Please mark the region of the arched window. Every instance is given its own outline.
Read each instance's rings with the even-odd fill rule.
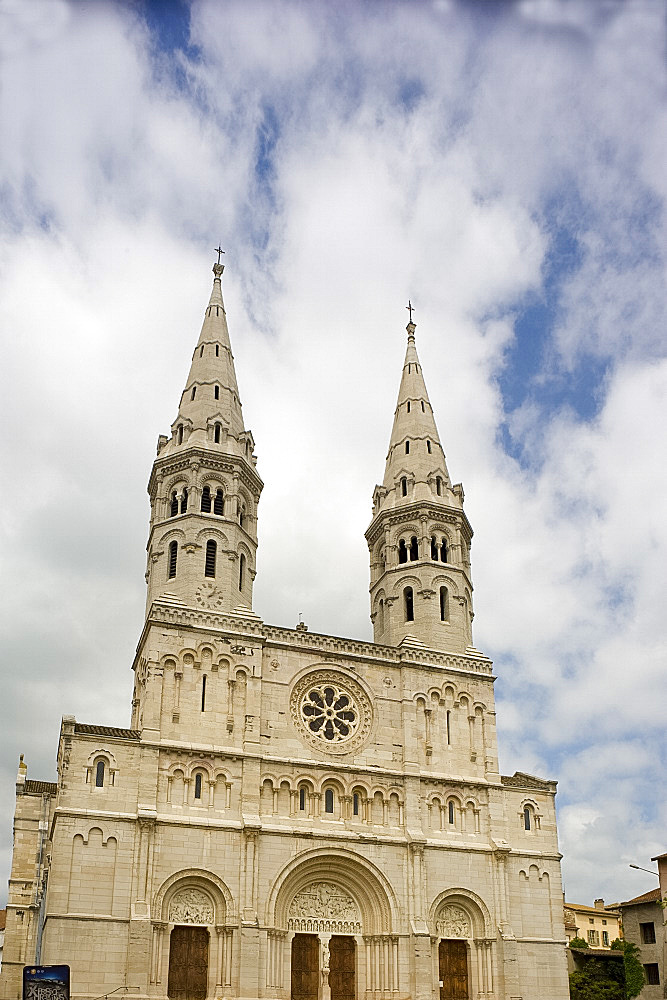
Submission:
[[[219,398],[219,385],[216,384],[214,387],[214,397],[217,401]]]
[[[208,540],[206,544],[205,567],[205,577],[216,577],[216,567],[217,543],[213,540]]]
[[[306,789],[304,785],[299,788],[299,810],[303,812],[306,810]]]
[[[403,563],[407,562],[408,558],[408,552],[405,540],[401,539],[399,542],[398,554],[399,556],[399,563]]]
[[[403,477],[400,482],[401,482],[401,492],[402,496],[407,496],[407,478]]]
[[[201,345],[200,352],[200,357],[203,357],[204,349],[204,345]]]
[[[171,497],[170,512],[170,516],[173,517],[178,514],[178,499],[176,491],[174,491]]]
[[[422,412],[425,412],[425,405],[423,399],[421,402],[421,408]]]
[[[447,563],[448,559],[447,539],[443,537],[441,542],[440,555],[440,559],[443,563]]]
[[[182,425],[178,425],[177,432],[177,441],[179,445],[183,443],[183,425],[181,424]]]
[[[194,797],[196,799],[202,799],[202,774],[198,771],[195,776]]]
[[[193,386],[191,393],[191,400],[194,400],[196,396],[196,386]]]
[[[360,810],[360,797],[358,792],[353,793],[353,815],[358,817]]]
[[[216,357],[219,356],[219,346],[217,343],[215,346],[215,351]]]
[[[97,762],[95,774],[95,787],[104,787],[105,771],[105,761],[101,759]]]
[[[449,620],[449,605],[448,592],[447,587],[441,586],[439,591],[440,613],[440,620],[444,622]]]
[[[243,590],[245,579],[245,572],[246,558],[243,552],[240,556],[239,565],[239,591]]]
[[[222,516],[224,512],[224,495],[222,489],[217,489],[216,494],[214,500],[214,505],[213,510],[215,515]]]
[[[411,404],[409,400],[407,402],[407,412],[409,413],[411,408]]]
[[[436,492],[438,496],[442,495],[442,479],[440,476],[436,477]]]
[[[202,678],[202,684],[201,707],[201,711],[203,712],[205,711],[206,693],[206,686],[207,678],[205,673]]]
[[[211,513],[211,495],[210,488],[208,485],[203,487],[201,501],[201,512]]]
[[[242,504],[239,509],[239,525],[243,528],[246,516],[246,507]]]
[[[526,806],[523,811],[523,818],[524,830],[529,831],[531,830],[531,810],[529,806]]]
[[[451,711],[447,709],[446,716],[446,726],[447,744],[451,746]]]
[[[414,621],[414,604],[413,591],[412,587],[406,587],[403,592],[404,602],[405,619],[408,623]]]
[[[172,541],[169,546],[168,573],[168,578],[171,579],[176,577],[177,561],[178,545],[176,541]]]
[[[414,561],[418,560],[418,541],[416,536],[412,536],[410,543],[410,561]]]
[[[436,537],[432,535],[431,540],[431,560],[438,561],[439,554],[438,553],[438,546]]]
[[[221,424],[217,422],[214,426],[214,443],[220,443],[221,437]]]
[[[381,632],[384,630],[384,601],[381,597],[378,603],[377,621],[378,627],[378,631]]]
[[[427,451],[430,455],[431,451],[431,444],[430,440],[427,440],[426,445],[427,443]]]
[[[184,487],[182,491],[181,497],[180,508],[180,513],[182,514],[187,512],[188,500],[188,490]]]
[[[407,440],[405,442],[405,454],[409,454],[410,450],[410,442],[411,441]]]
[[[448,803],[448,823],[451,825],[455,825],[455,808],[454,803],[451,799]]]
[[[334,810],[334,791],[330,788],[325,789],[325,813],[333,814]]]

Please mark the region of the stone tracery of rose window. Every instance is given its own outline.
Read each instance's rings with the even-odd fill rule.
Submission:
[[[301,716],[306,727],[314,736],[331,743],[337,743],[348,739],[356,733],[359,725],[359,712],[350,694],[334,683],[324,683],[309,688],[301,700]]]

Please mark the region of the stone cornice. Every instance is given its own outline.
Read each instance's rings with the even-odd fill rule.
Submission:
[[[473,536],[472,528],[463,509],[428,501],[419,500],[411,503],[378,511],[375,515],[365,534],[368,544],[372,545],[381,537],[385,525],[393,526],[402,524],[411,519],[420,519],[423,515],[433,520],[439,519],[451,523],[461,524],[466,541],[470,543]]]
[[[208,611],[173,602],[166,602],[158,598],[152,604],[137,647],[133,669],[135,668],[150,625],[171,625],[177,628],[185,627],[203,632],[225,634],[250,642],[280,646],[294,650],[307,650],[342,660],[351,660],[420,668],[431,667],[452,671],[492,676],[492,661],[482,654],[453,654],[431,649],[396,648],[363,641],[267,625],[258,617]]]
[[[202,448],[194,447],[175,455],[170,455],[163,458],[159,457],[154,461],[148,485],[149,496],[153,497],[157,490],[157,483],[158,475],[162,478],[187,469],[194,465],[204,467],[208,470],[238,474],[241,480],[254,497],[260,495],[263,488],[263,482],[257,472],[247,461],[245,457],[214,452]]]

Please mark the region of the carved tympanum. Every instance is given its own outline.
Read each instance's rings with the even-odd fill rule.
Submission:
[[[471,935],[469,917],[461,907],[451,904],[443,907],[436,922],[436,931],[439,936],[447,938],[469,938]]]
[[[210,898],[202,891],[196,888],[191,887],[180,890],[173,898],[169,909],[169,918],[172,923],[183,924],[212,924],[214,920],[214,911]]]
[[[361,924],[358,907],[354,899],[340,887],[331,883],[321,882],[313,884],[296,895],[290,906],[288,924],[289,930],[312,932],[351,933],[361,933]]]

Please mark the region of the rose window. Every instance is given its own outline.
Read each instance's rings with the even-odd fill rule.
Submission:
[[[308,731],[319,739],[331,743],[339,743],[352,737],[357,731],[359,724],[359,713],[349,693],[334,683],[328,683],[309,687],[301,700],[301,717]]]

